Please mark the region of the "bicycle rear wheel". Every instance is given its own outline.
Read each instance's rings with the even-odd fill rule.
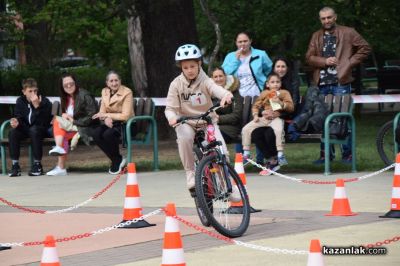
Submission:
[[[248,227],[250,219],[250,209],[249,202],[246,190],[241,181],[238,175],[230,164],[223,165],[219,160],[218,155],[214,154],[205,157],[201,160],[196,170],[196,194],[198,201],[200,207],[210,223],[218,232],[227,237],[238,237],[244,234]],[[233,214],[228,211],[229,207],[231,206],[230,199],[234,198],[239,199],[239,194],[243,205],[243,214]],[[233,186],[237,183],[237,188],[234,193],[228,191],[227,179],[228,177]]]
[[[393,164],[394,160],[394,147],[395,147],[393,131],[393,120],[389,121],[382,126],[379,130],[377,134],[376,140],[376,144],[379,155],[384,163],[388,166],[389,165]]]

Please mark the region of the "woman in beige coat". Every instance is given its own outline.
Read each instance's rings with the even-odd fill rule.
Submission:
[[[126,164],[126,159],[121,156],[119,149],[119,144],[123,131],[122,123],[127,121],[130,117],[134,116],[133,109],[133,95],[131,89],[122,85],[121,84],[121,80],[118,74],[114,71],[110,71],[106,78],[107,87],[102,90],[101,104],[99,112],[91,117],[94,119],[99,119],[102,121],[101,125],[92,130],[92,136],[95,142],[111,161],[111,165],[109,171],[110,174],[118,174]]]

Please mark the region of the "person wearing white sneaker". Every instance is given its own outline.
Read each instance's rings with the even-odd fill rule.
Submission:
[[[92,119],[100,120],[102,124],[92,129],[92,137],[97,145],[106,155],[111,161],[111,166],[109,170],[109,174],[118,174],[125,165],[126,161],[120,154],[119,145],[124,128],[124,124],[130,117],[134,116],[133,103],[133,95],[132,90],[127,87],[122,85],[120,77],[116,72],[110,71],[106,77],[106,83],[107,87],[103,88],[101,95],[101,104],[99,112],[93,115]]]
[[[89,92],[79,87],[75,78],[72,74],[67,73],[62,76],[60,80],[60,90],[61,106],[62,116],[56,116],[53,120],[53,134],[55,139],[56,145],[54,148],[49,151],[49,155],[58,156],[58,162],[56,167],[47,173],[47,175],[66,175],[65,163],[67,158],[67,154],[69,149],[69,140],[73,139],[78,133],[78,128],[86,128],[93,124],[94,122],[91,117],[97,112],[97,104],[93,96],[90,95]]]
[[[55,167],[55,168],[45,174],[48,176],[66,176],[67,174],[67,170],[65,169],[63,169],[58,166]]]

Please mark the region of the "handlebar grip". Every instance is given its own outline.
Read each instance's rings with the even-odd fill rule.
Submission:
[[[177,124],[182,122],[183,121],[184,121],[188,118],[184,116],[181,117],[177,119]]]

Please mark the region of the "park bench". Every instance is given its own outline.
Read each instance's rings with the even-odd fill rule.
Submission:
[[[2,173],[3,175],[7,175],[7,166],[6,153],[7,147],[9,144],[8,135],[8,131],[10,127],[10,120],[6,120],[1,124],[0,131],[0,147],[1,157]],[[28,146],[28,150],[30,166],[34,165],[33,164],[32,148],[30,144],[30,139],[26,139],[22,141],[21,142],[21,146],[27,145]],[[48,135],[43,141],[43,145],[54,145],[55,142],[53,137],[52,136],[52,131],[50,127],[49,129]],[[59,102],[57,101],[56,101],[52,103],[52,115],[57,115],[61,113],[61,107]]]
[[[134,100],[134,104],[135,116],[129,119],[126,124],[126,141],[122,141],[127,144],[127,161],[132,163],[132,149],[133,145],[150,145],[152,142],[153,150],[153,170],[155,171],[159,170],[158,155],[158,137],[157,124],[155,118],[155,105],[154,101],[150,98],[139,98]],[[132,135],[132,128],[135,127],[136,134]]]
[[[328,132],[328,134],[318,133],[320,134],[314,134],[302,133],[296,141],[289,141],[290,135],[285,132],[285,143],[318,143],[323,142],[325,151],[329,154],[330,144],[347,144],[350,137],[352,140],[352,172],[356,172],[355,138],[356,127],[354,118],[352,114],[353,105],[351,95],[336,96],[328,95],[324,97],[330,113],[325,120],[324,125],[324,132]],[[343,117],[347,118],[348,127],[352,132],[344,138],[339,140],[336,136],[329,134],[331,121],[338,117]],[[242,122],[243,126],[252,119],[252,113],[251,108],[256,99],[257,98],[248,96],[244,98]],[[330,174],[330,163],[329,156],[326,156],[325,161],[325,169],[324,174],[326,175]],[[285,120],[286,124],[290,123],[290,120]],[[240,136],[236,141],[240,142]]]
[[[355,121],[354,117],[352,113],[353,105],[352,98],[350,94],[342,95],[343,96],[337,95],[338,96],[328,95],[323,98],[329,110],[329,115],[326,117],[322,133],[302,133],[299,138],[295,141],[290,141],[290,135],[286,133],[285,137],[286,143],[307,143],[324,142],[324,149],[326,154],[329,154],[330,148],[330,144],[347,144],[350,138],[352,141],[352,172],[356,172],[355,136],[356,132],[356,128]],[[352,132],[343,138],[338,138],[337,136],[330,133],[330,125],[333,120],[341,117],[346,119],[348,125],[348,129]],[[325,169],[324,174],[329,176],[330,172],[330,163],[329,156],[325,156]],[[288,123],[291,121],[286,121],[284,122]]]
[[[154,118],[155,112],[155,105],[151,98],[134,98],[134,104],[135,116],[129,119],[123,127],[124,128],[121,141],[122,142],[122,146],[127,148],[127,161],[132,162],[133,145],[153,145],[153,170],[159,170],[158,155],[158,140],[157,125]],[[2,170],[2,175],[7,175],[7,168],[6,151],[9,144],[8,135],[8,131],[10,127],[10,120],[5,120],[0,127],[0,146]],[[33,164],[33,160],[31,147],[29,138],[21,142],[21,145],[27,145],[30,164],[31,166]],[[57,115],[61,114],[61,107],[59,101],[54,101],[52,105],[52,115]],[[50,137],[51,131],[49,136],[43,140],[43,145],[54,145],[54,138]],[[132,134],[132,130],[133,126],[135,134]]]

